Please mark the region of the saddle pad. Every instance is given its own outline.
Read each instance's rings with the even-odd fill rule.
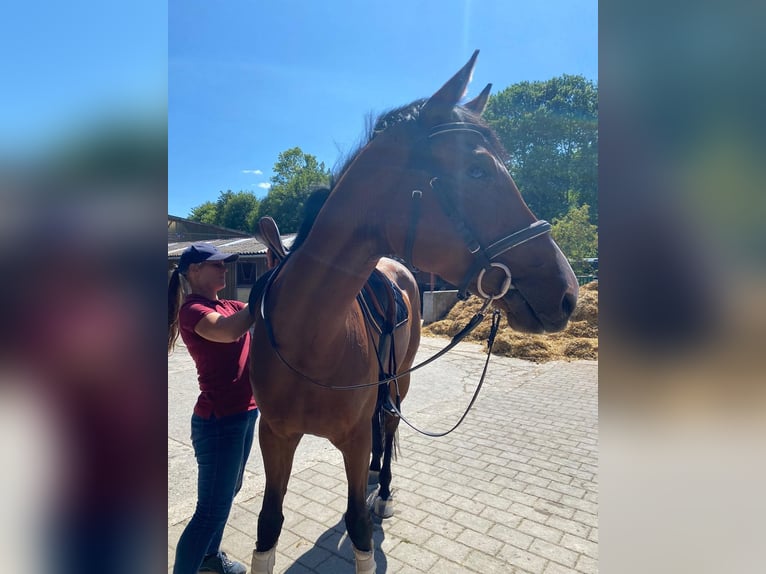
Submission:
[[[366,318],[379,334],[392,332],[396,328],[407,322],[408,314],[401,289],[378,270],[374,270],[370,276],[365,286],[356,298]]]

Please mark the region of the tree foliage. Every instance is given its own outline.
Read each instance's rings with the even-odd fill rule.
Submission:
[[[193,208],[189,214],[188,219],[202,223],[214,225],[218,225],[218,217],[217,204],[208,200],[207,202]]]
[[[507,166],[531,210],[540,218],[550,220],[564,215],[574,206],[587,204],[592,207],[591,222],[597,224],[598,193],[597,180],[598,156],[598,87],[581,76],[563,75],[543,82],[524,82],[512,85],[490,98],[484,117],[496,132],[510,156]]]
[[[220,192],[218,199],[214,202],[208,201],[192,209],[188,218],[195,221],[247,232],[254,234],[259,218],[268,214],[276,220],[282,233],[291,233],[296,232],[301,222],[302,210],[305,200],[313,189],[319,186],[329,185],[330,171],[312,155],[306,154],[297,146],[281,153],[273,169],[274,174],[271,178],[272,186],[266,197],[259,201],[253,193],[248,191],[234,192],[230,190]]]
[[[221,221],[220,225],[227,228],[253,232],[255,228],[251,227],[252,219],[251,214],[258,211],[259,205],[259,201],[252,192],[242,191],[235,193],[227,190],[225,201],[222,201],[224,194],[219,198],[218,203],[220,205]]]
[[[565,215],[553,220],[551,232],[552,236],[570,262],[576,274],[584,275],[591,272],[590,266],[584,261],[585,258],[596,257],[598,250],[598,236],[596,226],[590,223],[589,205],[585,204],[581,206],[572,205]]]
[[[235,192],[228,190],[220,193],[216,202],[206,202],[191,209],[188,219],[200,222],[252,233],[254,229],[252,224],[254,216],[258,214],[259,200],[252,192],[244,191]]]
[[[293,233],[297,231],[301,221],[303,204],[310,193],[316,187],[328,185],[330,180],[330,170],[325,168],[324,162],[319,163],[315,156],[305,153],[298,147],[294,147],[279,154],[278,160],[273,169],[274,174],[271,178],[272,186],[269,192],[260,204],[259,217],[267,215],[273,217],[278,224],[282,233]]]

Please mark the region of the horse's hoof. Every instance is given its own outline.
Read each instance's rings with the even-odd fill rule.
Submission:
[[[352,546],[355,558],[355,570],[356,574],[375,574],[376,570],[376,564],[374,558],[374,543],[372,543],[371,550],[366,552],[358,550],[352,543]]]
[[[378,484],[379,480],[379,471],[369,470],[368,473],[368,485],[374,485]]]
[[[385,500],[377,496],[373,508],[374,513],[381,518],[391,518],[394,514],[394,502],[392,498]]]
[[[275,563],[275,557],[276,545],[269,550],[262,552],[253,551],[251,565],[251,574],[273,574],[273,571]]]

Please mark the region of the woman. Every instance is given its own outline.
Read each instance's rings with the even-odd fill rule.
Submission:
[[[209,243],[195,243],[184,251],[169,283],[168,353],[172,352],[179,333],[196,365],[200,390],[191,421],[191,437],[198,466],[198,490],[196,510],[177,544],[174,574],[194,574],[198,572],[212,572],[224,574],[243,574],[247,571],[243,564],[231,560],[219,548],[234,497],[241,488],[245,465],[251,449],[258,412],[249,383],[248,358],[250,342],[249,328],[253,321],[246,304],[238,301],[219,299],[217,294],[226,284],[226,263],[237,260],[238,255],[223,253]],[[190,293],[182,300],[181,277],[188,283]]]

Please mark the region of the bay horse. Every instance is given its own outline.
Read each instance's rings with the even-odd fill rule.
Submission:
[[[403,313],[407,322],[412,314],[411,332],[409,336],[409,345],[417,349],[420,335],[420,295],[415,278],[407,268],[390,258],[382,257],[376,265],[375,269],[379,277],[384,277],[391,281],[397,272],[404,278],[396,283],[396,288],[384,289],[374,277],[365,286],[366,291],[358,296],[361,306],[373,305],[377,312],[367,310],[367,322],[381,331],[375,338],[375,347],[378,355],[381,379],[393,377],[396,370],[391,363],[396,361],[396,346],[390,344],[390,334],[403,326],[397,322],[397,304],[405,307]],[[369,484],[378,484],[378,491],[373,504],[373,511],[382,518],[390,518],[393,514],[391,490],[391,463],[395,448],[395,439],[400,419],[386,405],[383,397],[384,389],[378,388],[378,401],[372,422],[372,457],[369,469]],[[259,221],[259,236],[267,246],[267,256],[270,268],[280,264],[294,251],[302,245],[330,192],[329,188],[319,187],[311,192],[304,203],[302,222],[290,248],[284,244],[276,221],[270,216],[261,217]],[[409,389],[409,375],[403,375],[396,378],[394,385],[388,384],[392,403],[398,410]],[[402,295],[399,303],[395,300],[397,288]],[[391,298],[387,303],[384,299],[386,294]],[[402,299],[406,293],[406,302]],[[253,293],[258,296],[258,289]]]
[[[537,219],[527,207],[503,162],[504,152],[494,132],[480,119],[491,85],[472,101],[461,106],[479,51],[432,96],[396,109],[377,118],[367,141],[342,167],[304,242],[270,275],[268,284],[250,302],[256,317],[252,335],[250,372],[252,388],[261,413],[259,436],[266,481],[251,568],[253,574],[272,574],[283,520],[282,509],[296,448],[305,433],[327,438],[343,455],[348,490],[345,524],[354,554],[357,573],[375,573],[371,515],[365,498],[372,441],[371,420],[379,400],[375,381],[379,380],[378,334],[368,326],[356,298],[376,267],[401,288],[410,319],[394,332],[392,344],[398,359],[393,372],[402,373],[411,367],[420,341],[419,301],[415,281],[405,265],[384,257],[394,255],[420,270],[429,271],[458,286],[462,298],[470,292],[492,301],[505,314],[510,327],[526,332],[561,331],[576,305],[578,286],[574,272],[548,232],[550,225]],[[397,381],[400,393],[410,383],[408,374]]]

